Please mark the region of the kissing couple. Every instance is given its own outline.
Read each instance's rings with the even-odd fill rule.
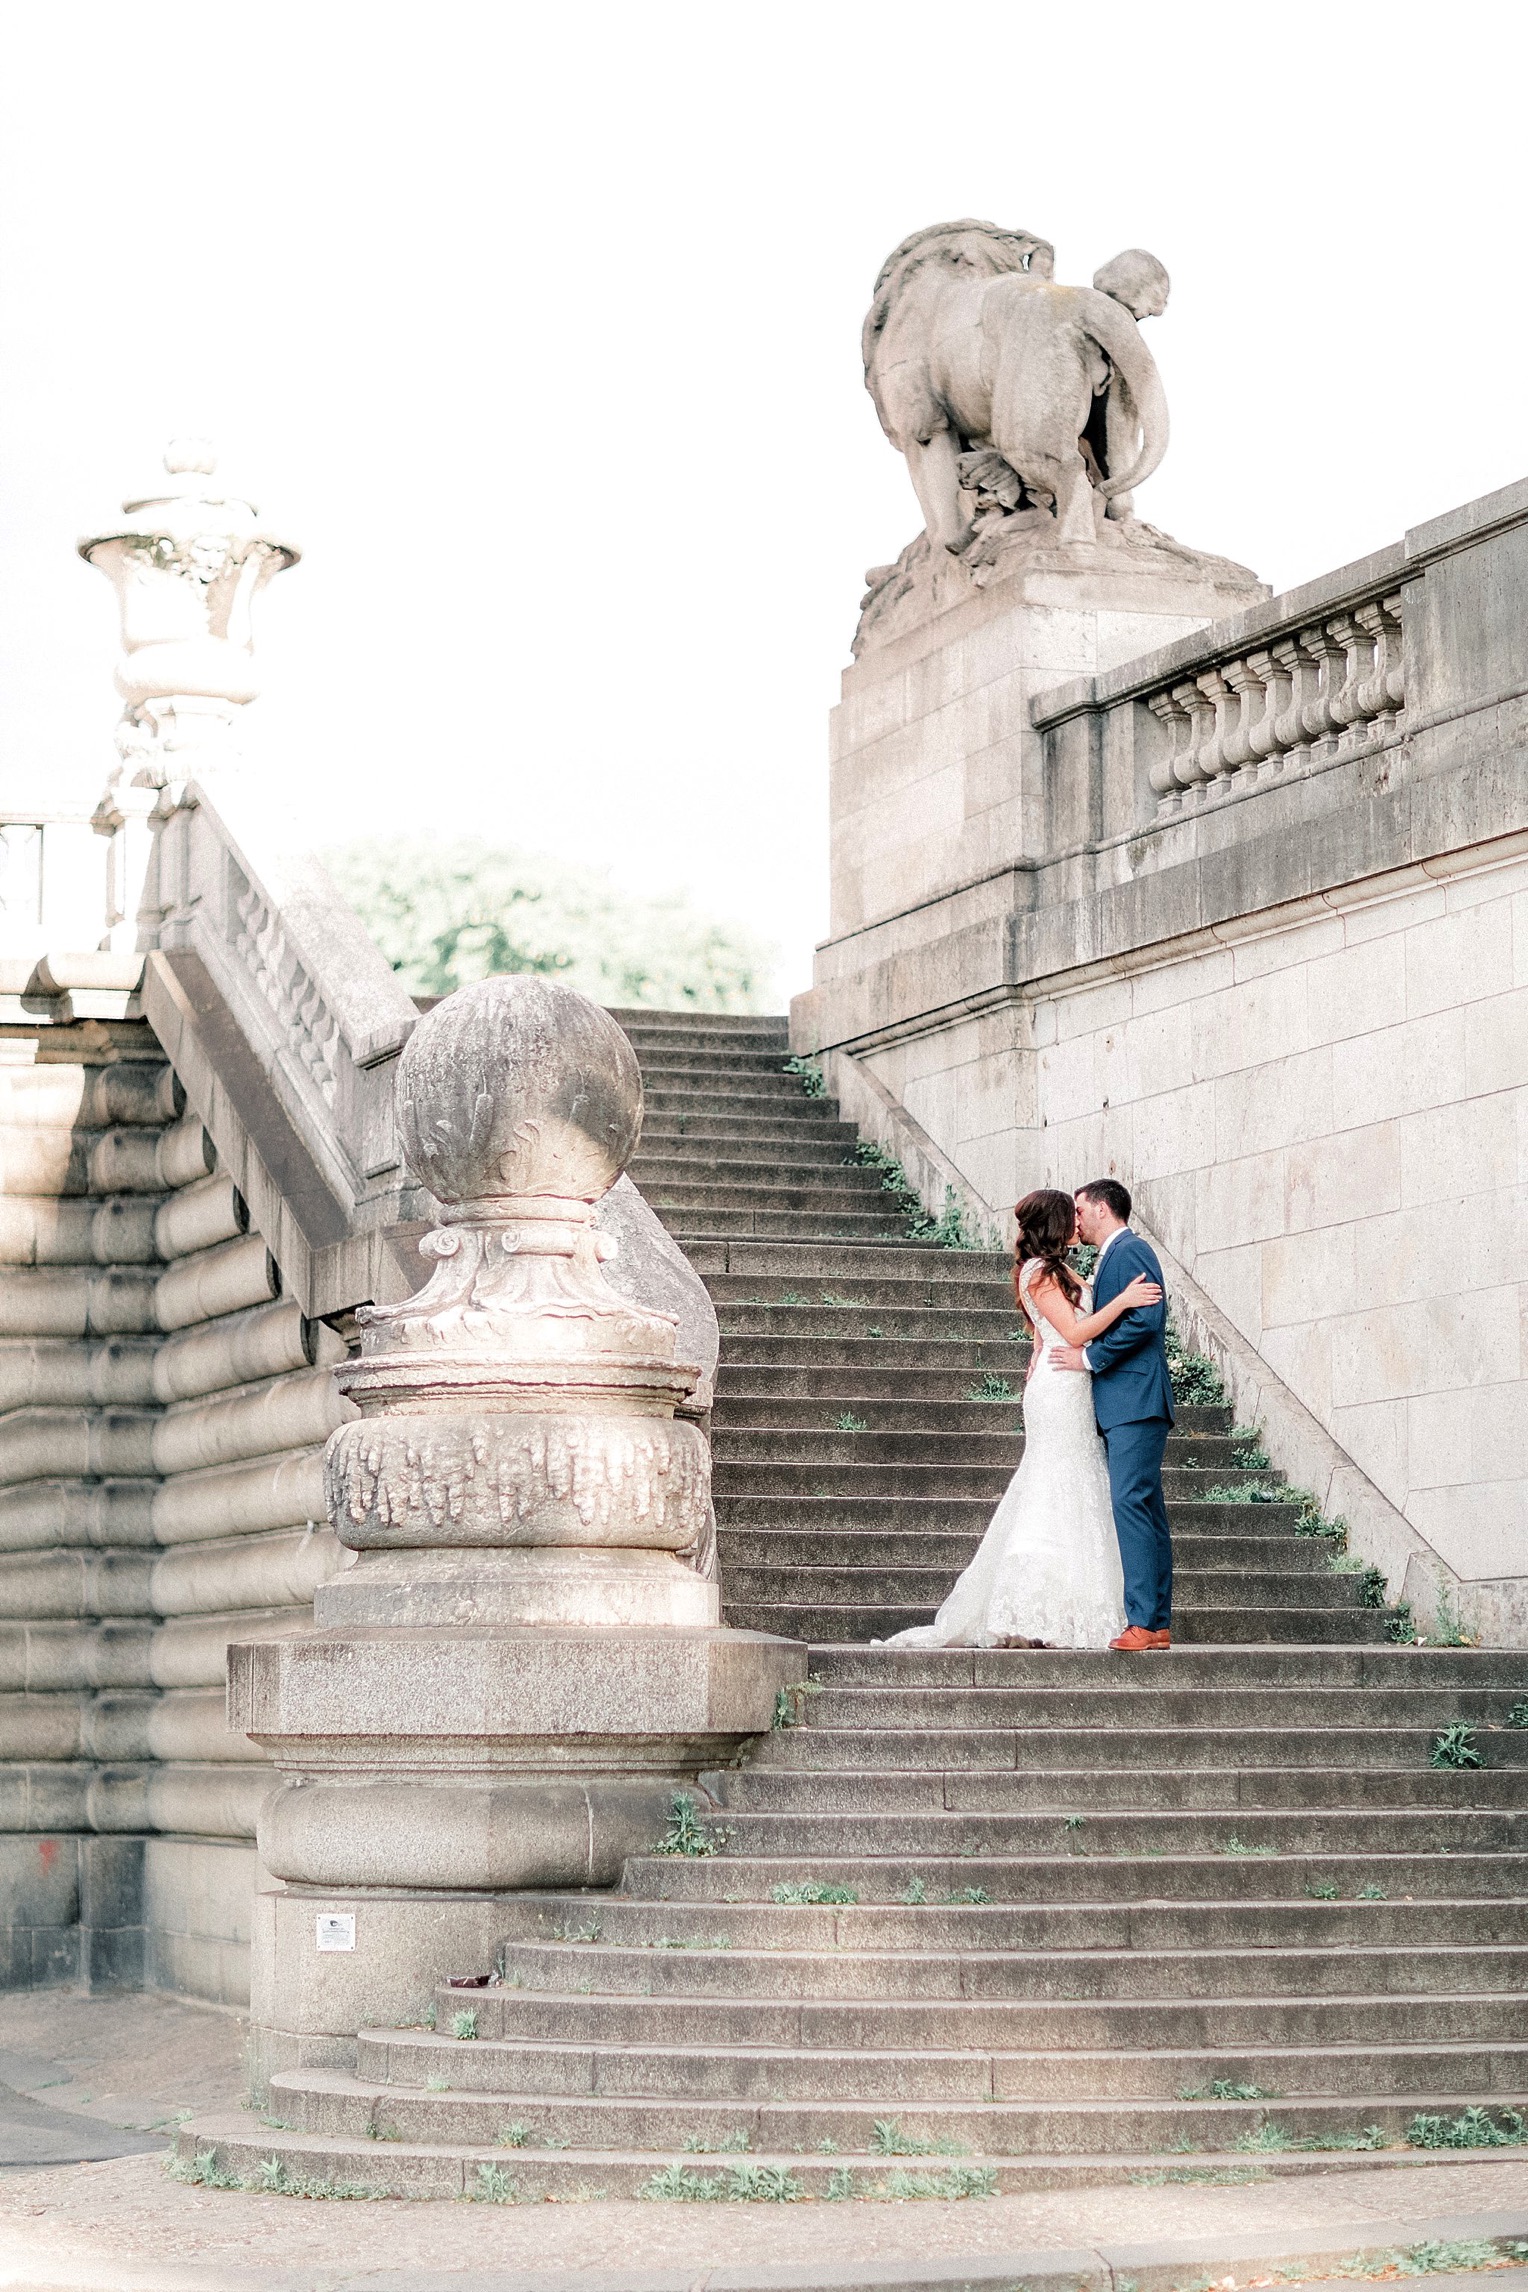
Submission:
[[[1030,1193],[1016,1206],[1015,1296],[1035,1335],[1023,1402],[1026,1451],[977,1552],[930,1625],[902,1631],[885,1644],[932,1647],[1048,1647],[1135,1652],[1168,1648],[1173,1570],[1171,1538],[1162,1487],[1162,1461],[1175,1414],[1165,1346],[1166,1309],[1160,1264],[1150,1246],[1128,1227],[1132,1198],[1115,1179],[1085,1184],[1074,1197],[1050,1188]],[[1098,1249],[1091,1287],[1068,1264],[1068,1252],[1078,1240]]]

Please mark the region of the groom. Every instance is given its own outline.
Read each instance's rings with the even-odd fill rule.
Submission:
[[[1133,1652],[1169,1648],[1173,1565],[1171,1538],[1162,1486],[1162,1461],[1175,1413],[1165,1348],[1166,1299],[1158,1305],[1131,1310],[1083,1349],[1061,1348],[1050,1355],[1055,1368],[1092,1371],[1095,1418],[1106,1445],[1114,1517],[1123,1565],[1127,1629],[1109,1645],[1116,1651]],[[1075,1196],[1079,1239],[1099,1249],[1093,1277],[1094,1308],[1107,1304],[1138,1274],[1162,1285],[1162,1271],[1153,1250],[1128,1228],[1132,1197],[1117,1181],[1102,1178],[1085,1184]]]

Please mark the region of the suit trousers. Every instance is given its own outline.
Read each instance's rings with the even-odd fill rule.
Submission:
[[[1162,1486],[1162,1464],[1171,1423],[1164,1417],[1118,1424],[1104,1430],[1113,1509],[1123,1568],[1127,1622],[1152,1630],[1168,1629],[1171,1615],[1173,1570],[1171,1538]]]

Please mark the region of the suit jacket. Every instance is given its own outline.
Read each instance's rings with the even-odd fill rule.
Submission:
[[[1170,1424],[1176,1418],[1165,1347],[1166,1297],[1155,1307],[1131,1309],[1085,1348],[1093,1373],[1093,1396],[1096,1421],[1101,1431],[1126,1423],[1165,1418]],[[1095,1310],[1111,1301],[1136,1276],[1143,1273],[1166,1289],[1159,1263],[1150,1246],[1126,1227],[1111,1244],[1098,1271],[1094,1293]]]

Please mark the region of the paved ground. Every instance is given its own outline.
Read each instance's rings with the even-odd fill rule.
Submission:
[[[152,1998],[84,1999],[54,1992],[0,1996],[0,2254],[0,2292],[339,2292],[434,2292],[456,2285],[466,2292],[566,2271],[684,2271],[693,2285],[714,2269],[918,2262],[1200,2238],[1299,2237],[1331,2229],[1328,2252],[1372,2237],[1366,2224],[1426,2221],[1439,2215],[1516,2214],[1528,2235],[1528,2163],[1482,2158],[1401,2170],[1367,2168],[1227,2186],[1115,2187],[950,2203],[687,2207],[628,2202],[506,2208],[449,2203],[325,2203],[180,2186],[162,2172],[163,2132],[181,2112],[226,2103],[242,2088],[243,2027],[233,2015]],[[140,2153],[103,2155],[104,2143],[125,2131]],[[97,2161],[38,2163],[69,2156]]]

